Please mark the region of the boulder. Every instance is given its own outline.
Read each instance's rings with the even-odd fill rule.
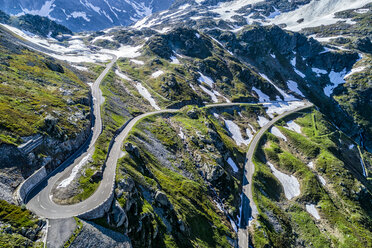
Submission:
[[[103,172],[100,170],[96,171],[92,176],[91,175],[90,182],[95,183],[99,182],[102,178],[103,176]]]
[[[63,67],[59,64],[50,62],[51,61],[48,61],[44,63],[46,64],[46,65],[50,70],[61,73],[64,73],[64,71]]]
[[[133,155],[138,158],[140,157],[140,153],[138,147],[135,146],[131,143],[129,142],[125,144],[125,150],[129,153]]]
[[[155,200],[160,206],[167,207],[171,206],[171,204],[168,198],[165,193],[161,191],[157,191],[155,196]]]
[[[118,202],[118,201],[115,200],[112,205],[111,210],[108,215],[108,217],[110,225],[117,227],[120,227],[124,225],[126,231],[128,227],[128,218],[125,212]]]
[[[128,177],[129,178],[125,178],[118,182],[118,187],[124,191],[127,192],[131,192],[135,186],[135,183],[132,178]]]
[[[216,165],[204,164],[202,168],[202,169],[204,172],[205,178],[206,176],[207,181],[212,182],[217,180],[225,173],[223,168],[219,165]]]
[[[194,119],[198,119],[198,113],[196,109],[192,109],[190,110],[186,113],[189,118]]]

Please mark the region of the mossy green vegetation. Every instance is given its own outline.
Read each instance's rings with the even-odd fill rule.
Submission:
[[[352,141],[340,131],[335,128],[318,112],[314,111],[297,116],[288,117],[287,119],[295,118],[295,122],[301,126],[301,134],[278,125],[279,130],[287,137],[287,143],[269,133],[262,139],[260,145],[255,154],[255,172],[253,178],[253,196],[259,211],[257,221],[251,231],[255,247],[291,245],[297,247],[306,247],[310,246],[319,247],[369,247],[372,243],[372,235],[371,225],[372,221],[370,185],[363,178],[360,166],[359,150],[350,148]],[[284,197],[282,186],[266,164],[267,160],[274,164],[279,170],[288,175],[293,175],[299,181],[301,194],[293,199],[289,200]],[[308,204],[314,204],[321,219],[316,219],[304,206]],[[284,126],[286,122],[279,122]]]
[[[0,200],[0,224],[2,224],[0,230],[0,247],[43,247],[43,243],[36,240],[40,234],[40,226],[42,225],[42,221],[38,219],[29,211],[23,208],[9,203],[3,200]],[[27,230],[32,230],[36,234],[32,241],[31,236],[27,236]]]
[[[241,178],[243,170],[245,146],[238,147],[226,130],[224,121],[215,118],[209,109],[188,107],[176,114],[165,114],[161,116],[152,116],[142,119],[133,129],[125,142],[135,145],[138,149],[139,153],[128,152],[119,160],[117,171],[117,186],[116,190],[117,200],[124,209],[131,209],[127,214],[131,230],[127,233],[135,247],[142,247],[148,245],[148,239],[157,247],[233,247],[231,240],[237,238],[229,219],[236,220],[239,213],[241,184]],[[217,162],[220,155],[227,155],[234,158],[239,169],[239,173],[234,173],[228,163],[223,161]],[[159,191],[164,193],[172,206],[160,205],[155,196]],[[123,192],[121,187],[133,179],[136,188]],[[215,169],[211,169],[211,176],[202,173],[207,168],[218,168],[222,170],[222,176],[218,176]],[[245,117],[248,112],[252,114],[258,110],[247,107],[240,111]],[[197,112],[198,118],[190,118],[187,113],[191,110]],[[216,202],[222,202],[227,212],[219,210]],[[230,114],[230,119],[241,118],[236,111]],[[138,230],[139,221],[142,227]],[[142,234],[147,238],[141,239]],[[209,138],[212,133],[214,138]]]
[[[17,145],[23,142],[21,137],[28,136],[38,133],[45,133],[63,139],[67,137],[72,137],[87,125],[89,125],[89,119],[85,119],[76,121],[70,118],[71,113],[79,112],[88,115],[89,113],[88,86],[81,81],[77,76],[65,67],[52,59],[46,57],[10,43],[4,38],[2,33],[0,32],[0,115],[2,117],[0,121],[0,143],[4,143]],[[50,133],[46,130],[44,120],[49,115],[58,119],[55,132]]]

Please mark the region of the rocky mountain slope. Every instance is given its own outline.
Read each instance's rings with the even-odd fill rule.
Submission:
[[[276,246],[274,247],[292,245],[296,247],[344,247],[351,246],[362,247],[371,245],[371,231],[370,227],[371,217],[371,184],[365,182],[363,161],[360,157],[357,145],[332,125],[317,111],[313,110],[289,117],[276,125],[266,135],[256,153],[256,171],[253,179],[254,187],[254,195],[259,211],[257,222],[251,226],[255,247]]]
[[[40,219],[29,211],[17,206],[10,204],[4,200],[0,200],[0,243],[1,247],[43,247],[43,241],[45,234],[45,226],[46,224],[44,220]]]
[[[0,9],[9,14],[16,15],[28,14],[37,15],[48,18],[66,26],[74,31],[95,30],[99,30],[113,26],[128,25],[152,13],[166,9],[171,5],[172,1],[168,0],[144,1],[135,1],[137,0],[127,1],[104,0],[94,1],[90,0],[78,1],[48,0],[31,1],[19,0],[15,1],[1,0],[0,3]]]
[[[126,234],[134,247],[235,247],[238,243],[238,230],[241,226],[245,154],[254,134],[272,118],[303,103],[299,100],[306,99],[315,104],[314,108],[288,117],[278,122],[265,135],[255,153],[253,182],[253,198],[259,212],[249,223],[249,242],[255,247],[352,247],[371,247],[372,200],[372,159],[371,60],[370,39],[371,5],[366,1],[352,1],[347,11],[344,1],[235,1],[227,2],[205,1],[175,1],[170,9],[149,16],[128,27],[119,27],[71,36],[62,41],[32,36],[18,29],[11,29],[30,44],[34,43],[52,57],[37,54],[19,45],[5,32],[1,32],[2,79],[0,99],[3,103],[1,143],[3,160],[16,162],[2,168],[4,194],[0,197],[11,202],[11,195],[17,184],[41,165],[49,164],[51,169],[64,159],[64,154],[78,147],[85,139],[89,130],[89,89],[82,81],[92,81],[107,61],[111,52],[119,58],[100,86],[105,100],[101,108],[103,129],[91,158],[80,165],[69,184],[64,187],[54,186],[52,199],[62,205],[84,201],[99,187],[110,147],[115,137],[128,120],[143,113],[166,108],[180,109],[177,113],[150,116],[139,121],[125,140],[117,167],[113,202],[110,209],[103,217],[85,225],[82,232],[71,238],[72,247],[83,247],[88,239],[97,242],[101,237],[109,245],[127,246]],[[230,102],[251,103],[227,107],[208,107],[204,105]],[[330,25],[315,27],[313,16]],[[58,12],[57,2],[49,1],[51,13]],[[282,18],[287,13],[297,14],[285,24]],[[322,8],[312,16],[303,14],[311,7],[315,10]],[[119,234],[110,232],[98,226],[103,226]],[[84,2],[92,11],[94,6]],[[103,6],[97,13],[103,13]]]
[[[14,189],[26,178],[39,168],[45,165],[51,170],[62,162],[70,154],[82,144],[89,135],[90,123],[90,104],[89,89],[76,74],[72,73],[70,66],[54,59],[32,51],[16,43],[14,38],[5,30],[1,28],[0,33],[1,66],[0,85],[1,120],[0,125],[0,168],[2,176],[0,184],[2,198],[12,202],[12,194]]]
[[[64,35],[72,35],[72,31],[64,26],[57,23],[45,17],[38,16],[36,15],[32,15],[28,14],[19,16],[11,16],[1,11],[0,12],[0,23],[7,24],[20,29],[28,32],[34,35],[37,35],[46,38],[59,38]]]

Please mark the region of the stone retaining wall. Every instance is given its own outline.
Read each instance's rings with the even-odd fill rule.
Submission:
[[[31,190],[31,189],[39,183],[48,175],[45,167],[43,166],[24,181],[18,188],[16,194],[17,201],[21,204],[25,203],[24,201],[27,195]]]

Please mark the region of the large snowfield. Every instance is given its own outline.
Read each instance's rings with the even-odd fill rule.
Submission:
[[[309,27],[314,27],[322,25],[327,25],[335,23],[340,20],[345,20],[343,19],[338,19],[334,17],[334,13],[348,9],[360,8],[367,4],[371,2],[370,0],[324,0],[320,1],[316,0],[312,0],[309,4],[304,5],[293,11],[276,16],[271,23],[278,24],[284,23],[288,26],[285,28],[294,31],[298,31],[304,28]],[[303,22],[299,23],[297,21],[303,18]]]

